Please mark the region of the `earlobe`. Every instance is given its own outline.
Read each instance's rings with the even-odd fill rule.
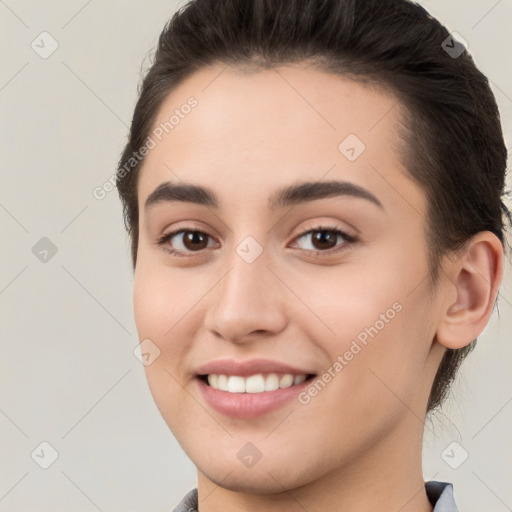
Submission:
[[[456,259],[450,262],[445,270],[447,281],[447,291],[437,332],[437,342],[452,350],[464,347],[481,334],[487,324],[492,313],[503,273],[503,247],[497,236],[487,230],[479,233],[472,238]]]

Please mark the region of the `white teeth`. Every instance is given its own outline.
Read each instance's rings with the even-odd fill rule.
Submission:
[[[218,384],[219,376],[214,374],[210,374],[212,375],[208,375],[208,382],[210,385],[211,386],[217,389],[219,388]]]
[[[271,391],[279,389],[279,378],[277,374],[273,373],[272,373],[268,375],[267,376],[265,380],[265,391]]]
[[[227,384],[227,391],[231,393],[244,393],[245,391],[245,380],[243,377],[237,376],[229,376]]]
[[[229,390],[228,389],[227,382],[228,384],[228,379],[226,375],[218,375],[218,378],[217,389],[225,391]]]
[[[285,388],[289,387],[293,385],[293,382],[294,376],[290,374],[284,374],[280,379],[280,380],[279,384],[280,388]]]
[[[304,375],[296,375],[294,378],[293,385],[296,385],[301,383],[305,381],[306,380],[306,376]]]
[[[262,374],[259,374],[248,377],[245,381],[245,392],[250,393],[262,393],[265,389],[265,380]]]
[[[208,375],[208,383],[212,388],[233,393],[261,393],[267,391],[273,391],[279,389],[287,388],[301,383],[306,380],[306,375],[299,375],[285,374],[279,375],[275,373],[270,373],[265,376],[262,374],[256,374],[248,377],[234,376],[230,376],[219,374],[212,374]]]

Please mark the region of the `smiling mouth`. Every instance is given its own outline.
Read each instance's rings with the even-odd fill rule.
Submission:
[[[243,376],[219,374],[211,374],[199,375],[198,378],[210,387],[217,390],[232,393],[253,393],[251,394],[263,393],[291,387],[297,385],[314,378],[317,374],[303,374],[269,373],[267,374],[259,373],[248,376]]]

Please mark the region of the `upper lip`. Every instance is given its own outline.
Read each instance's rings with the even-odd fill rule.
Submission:
[[[294,367],[287,364],[276,361],[265,359],[254,359],[243,361],[232,359],[219,359],[207,363],[200,366],[197,370],[197,375],[217,374],[239,376],[248,376],[260,373],[274,373],[298,375],[309,375],[315,373],[309,371]]]

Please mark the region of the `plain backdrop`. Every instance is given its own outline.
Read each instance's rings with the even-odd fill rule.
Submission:
[[[0,202],[1,254],[0,277],[1,347],[0,428],[1,432],[0,511],[169,511],[196,482],[195,470],[168,429],[152,400],[141,364],[132,351],[139,344],[132,313],[132,272],[117,190],[98,201],[91,192],[112,176],[126,138],[136,98],[136,89],[163,25],[182,2],[166,1],[76,0],[70,1],[0,0],[0,53],[1,171]],[[453,482],[458,505],[464,512],[501,512],[512,510],[512,438],[512,362],[510,341],[512,330],[512,284],[508,265],[499,300],[499,318],[496,312],[476,348],[465,363],[447,404],[427,424],[424,447],[424,478]],[[426,0],[420,3],[465,39],[478,66],[488,76],[500,107],[508,148],[512,139],[511,0]]]

